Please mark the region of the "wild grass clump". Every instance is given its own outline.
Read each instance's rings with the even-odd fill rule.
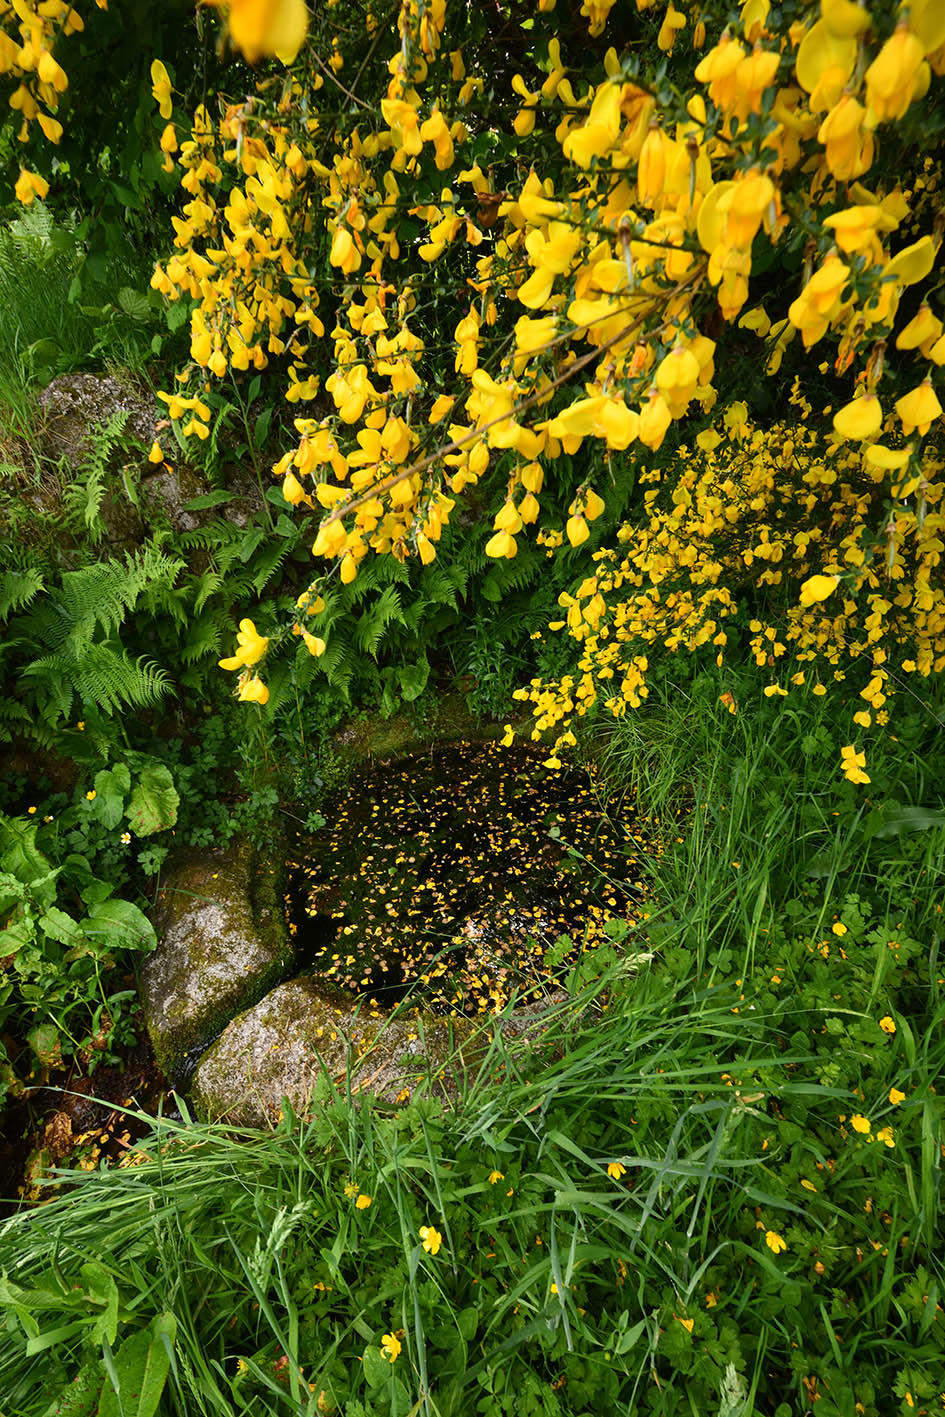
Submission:
[[[719,686],[703,680],[663,699],[664,753],[643,760],[633,740],[612,744],[639,799],[670,804],[678,786],[675,751],[703,754],[685,819],[663,814],[665,853],[652,863],[652,910],[624,941],[585,957],[566,979],[569,995],[539,1047],[510,1046],[496,1032],[479,1070],[462,1076],[449,1104],[422,1089],[395,1108],[369,1104],[325,1084],[304,1119],[287,1111],[272,1134],[160,1120],[122,1168],[75,1175],[41,1208],[13,1218],[0,1233],[4,1327],[0,1336],[0,1384],[10,1412],[33,1417],[80,1372],[90,1390],[128,1394],[150,1361],[162,1414],[385,1414],[748,1414],[933,1412],[945,1378],[941,1243],[941,1102],[935,1090],[945,1057],[940,949],[942,830],[924,796],[934,763],[921,717],[888,748],[893,797],[878,774],[873,802],[843,801],[826,785],[835,752],[814,703],[801,726],[782,714],[758,715],[753,736],[711,698]]]

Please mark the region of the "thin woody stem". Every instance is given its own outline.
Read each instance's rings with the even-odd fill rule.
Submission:
[[[624,329],[577,360],[545,387],[516,404],[509,411],[475,427],[461,437],[439,448],[433,453],[386,478],[358,497],[332,510],[320,525],[326,527],[356,511],[367,503],[388,492],[404,480],[435,465],[446,456],[480,439],[482,434],[494,427],[545,401],[554,390],[572,379],[577,373],[596,361],[613,346],[632,336],[644,324],[648,313],[639,316]],[[666,303],[678,295],[701,274],[701,268],[683,279],[664,296]],[[666,327],[664,322],[651,333],[658,334]],[[607,318],[611,318],[618,312],[610,312]],[[575,332],[571,331],[566,338],[572,338]]]

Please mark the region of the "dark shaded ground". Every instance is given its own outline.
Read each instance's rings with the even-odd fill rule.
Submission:
[[[75,1070],[28,1089],[23,1097],[9,1100],[4,1113],[4,1133],[0,1140],[0,1219],[24,1201],[36,1200],[37,1181],[54,1166],[65,1164],[89,1169],[104,1161],[117,1162],[147,1127],[131,1123],[121,1108],[134,1107],[153,1115],[160,1107],[169,1115],[167,1080],[155,1063],[147,1034],[142,1025],[138,1043],[126,1050],[118,1063],[98,1067],[91,1075]]]

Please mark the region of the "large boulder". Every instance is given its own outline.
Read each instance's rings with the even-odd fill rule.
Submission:
[[[64,458],[73,468],[81,463],[91,449],[95,431],[117,413],[124,415],[123,440],[147,448],[153,439],[156,420],[159,416],[153,395],[111,374],[81,372],[59,375],[44,389],[38,401],[42,417],[40,433],[44,455],[55,463]]]
[[[354,1001],[334,995],[312,976],[288,980],[233,1020],[200,1061],[193,1078],[191,1096],[198,1113],[208,1118],[245,1126],[265,1126],[278,1118],[284,1097],[302,1114],[321,1080],[326,1079],[344,1091],[349,1063],[352,1088],[393,1102],[404,1089],[411,1090],[428,1071],[429,1062],[442,1063],[450,1056],[453,1033],[447,1020],[436,1020],[421,1027],[416,1019],[369,1014],[356,1008]]]
[[[563,1000],[561,993],[509,1014],[500,1020],[390,1015],[357,1007],[352,1000],[329,991],[316,977],[304,976],[280,984],[255,1005],[234,1019],[201,1059],[193,1076],[191,1097],[197,1112],[209,1120],[222,1120],[236,1126],[265,1126],[277,1121],[285,1098],[303,1116],[318,1092],[328,1084],[344,1092],[349,1085],[353,1091],[394,1103],[422,1082],[445,1097],[456,1092],[459,1071],[477,1067],[487,1053],[495,1021],[504,1037],[526,1047],[537,1044],[546,1031],[549,1008]]]
[[[287,971],[291,955],[282,906],[280,865],[257,856],[248,842],[242,839],[225,848],[191,852],[167,870],[152,918],[159,942],[143,967],[141,985],[142,1008],[158,1063],[174,1080],[185,1080],[190,1059],[201,1051],[238,1011],[260,999]]]

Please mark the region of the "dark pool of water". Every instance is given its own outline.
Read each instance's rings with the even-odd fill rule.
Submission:
[[[324,804],[325,829],[296,843],[286,910],[303,965],[381,1009],[412,995],[437,1012],[474,1014],[501,1009],[513,993],[526,997],[546,989],[552,971],[547,956],[564,934],[574,943],[554,950],[555,970],[567,967],[581,950],[597,948],[611,919],[633,919],[640,902],[638,858],[647,849],[645,832],[624,806],[619,823],[606,816],[592,776],[583,770],[556,773],[541,767],[542,754],[488,743],[450,745],[372,769]]]

